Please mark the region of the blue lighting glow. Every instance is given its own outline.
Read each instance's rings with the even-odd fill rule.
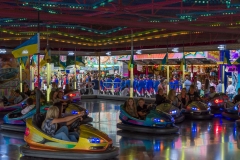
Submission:
[[[67,96],[63,96],[63,99],[66,100],[67,98]]]
[[[94,138],[89,138],[89,142],[92,143],[100,143],[100,139],[98,138],[92,137]]]
[[[176,110],[172,110],[171,113],[172,114],[176,114],[178,112]]]
[[[74,115],[78,114],[78,112],[76,111],[72,111],[73,116]]]
[[[160,119],[156,118],[154,118],[154,122],[160,122]]]
[[[212,106],[212,103],[209,102],[208,105],[209,107]]]
[[[198,109],[195,107],[191,107],[193,108],[191,109],[196,111]]]
[[[84,111],[87,113],[88,113],[88,110]]]
[[[236,107],[235,105],[234,110],[236,110],[237,112],[238,109],[237,105]]]

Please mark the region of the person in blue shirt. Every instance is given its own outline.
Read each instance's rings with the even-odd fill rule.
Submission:
[[[105,90],[104,84],[104,80],[105,79],[101,78],[100,83],[100,93],[103,93]]]
[[[121,86],[120,87],[121,91],[125,88],[126,84],[125,83],[125,78],[123,77],[121,81]]]
[[[148,78],[146,81],[146,86],[147,96],[151,97],[153,89],[153,83],[152,78]]]
[[[109,77],[111,76],[109,76],[106,81],[105,86],[107,90],[110,94],[112,94],[111,89],[112,91],[112,82],[113,82],[111,78]]]
[[[158,79],[154,79],[153,84],[154,90],[154,94],[157,94],[158,92],[158,87],[160,83],[160,80]]]
[[[134,95],[135,97],[136,93],[138,86],[138,78],[136,76],[133,82],[133,88]]]
[[[140,80],[138,82],[138,96],[144,96],[145,90],[145,83],[142,77],[140,77]]]
[[[185,81],[184,84],[187,91],[188,92],[191,85],[192,84],[191,81],[190,81],[188,76],[187,76]]]
[[[131,84],[131,82],[129,78],[127,76],[127,80],[125,82],[125,86],[128,86],[129,90],[131,85],[130,82]]]
[[[118,75],[117,75],[115,79],[114,80],[114,91],[115,93],[113,94],[119,94],[120,88],[121,79],[120,79]]]

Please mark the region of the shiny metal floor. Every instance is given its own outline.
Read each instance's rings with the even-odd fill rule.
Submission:
[[[240,160],[240,130],[237,129],[233,121],[226,120],[220,117],[217,117],[210,121],[194,121],[186,120],[181,124],[177,125],[180,127],[180,133],[176,135],[169,135],[161,136],[145,134],[133,133],[119,131],[116,127],[116,123],[118,123],[119,107],[121,103],[116,101],[96,100],[85,100],[81,103],[89,110],[90,114],[94,119],[93,126],[105,132],[113,139],[114,145],[120,147],[120,155],[115,159],[126,160],[149,160],[153,159],[160,160]],[[0,131],[0,160],[17,160],[19,159],[24,160],[33,159],[33,158],[23,157],[22,158],[19,152],[19,146],[24,143],[23,138],[23,134],[19,133]],[[41,160],[39,159],[35,158],[33,160]]]

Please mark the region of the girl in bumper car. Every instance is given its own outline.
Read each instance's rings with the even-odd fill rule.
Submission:
[[[139,118],[139,116],[138,116],[135,102],[133,98],[129,98],[126,102],[124,106],[125,111],[131,116],[137,118]]]
[[[47,112],[46,117],[42,124],[42,130],[47,134],[53,137],[61,140],[77,142],[75,135],[73,135],[69,134],[68,128],[67,126],[63,126],[58,129],[59,123],[65,123],[77,118],[81,118],[84,114],[85,113],[81,113],[77,115],[68,116],[63,118],[59,118],[59,112],[60,112],[58,107],[57,106],[53,106],[49,108]]]

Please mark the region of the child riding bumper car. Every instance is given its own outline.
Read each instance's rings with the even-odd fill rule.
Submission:
[[[236,119],[234,120],[240,119],[239,113],[240,109],[239,111],[240,107],[240,102],[238,102],[235,104],[229,101],[225,103],[225,110],[226,111],[222,112],[222,116],[227,117],[225,118]]]
[[[194,119],[209,119],[213,118],[213,116],[215,115],[211,114],[211,108],[206,105],[206,104],[200,101],[193,101],[193,102],[187,105],[183,113],[184,113],[187,118]]]
[[[175,121],[175,123],[179,123],[183,121],[185,118],[185,117],[182,113],[182,111],[178,108],[174,106],[169,103],[163,103],[161,104],[157,106],[156,105],[156,110],[159,111],[161,111],[171,115],[174,119]]]
[[[37,112],[33,117],[33,119],[27,119],[26,124],[26,128],[25,132],[24,139],[28,145],[22,145],[20,149],[21,153],[25,156],[46,158],[69,159],[110,159],[116,157],[118,154],[118,148],[114,147],[113,144],[112,139],[109,138],[109,136],[97,129],[90,126],[86,124],[82,125],[79,127],[77,123],[73,122],[69,128],[74,128],[78,127],[78,131],[77,132],[79,136],[77,141],[70,141],[58,138],[54,135],[49,134],[45,129],[50,132],[53,129],[48,127],[54,127],[55,121],[54,123],[55,118],[51,119],[46,118],[52,115],[58,116],[59,110],[55,107],[50,107],[45,118],[45,116]],[[78,116],[71,116],[76,118],[78,121]],[[35,105],[38,109],[39,104]],[[58,112],[53,112],[54,110]],[[50,122],[47,120],[51,120]]]
[[[136,117],[130,116],[126,111],[122,105],[120,108],[120,112],[119,119],[123,122],[117,124],[117,128],[124,130],[139,132],[146,133],[165,134],[169,134],[176,133],[180,130],[179,129],[178,127],[174,125],[174,119],[169,115],[163,112],[158,112],[154,110],[150,110],[145,119],[139,119]]]

